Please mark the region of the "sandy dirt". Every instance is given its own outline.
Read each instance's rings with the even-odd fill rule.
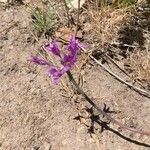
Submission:
[[[97,129],[94,134],[90,135],[88,132],[88,127],[81,122],[74,119],[78,114],[77,106],[69,99],[61,96],[60,87],[52,85],[47,75],[45,70],[32,64],[27,61],[31,55],[36,53],[36,51],[45,41],[41,39],[38,43],[33,41],[34,39],[29,31],[31,18],[29,10],[24,5],[16,6],[12,6],[6,9],[0,4],[0,75],[0,150],[150,150],[150,137],[146,136],[140,136],[118,128],[117,126],[110,124],[110,130],[104,130],[104,132],[100,133],[101,128],[98,124],[94,124]],[[102,108],[104,103],[117,113],[111,115],[121,122],[125,123],[129,126],[138,129],[150,131],[150,99],[140,95],[115,79],[94,63],[94,66],[85,68],[85,79],[86,81],[83,88],[88,95],[93,98],[96,103]],[[87,102],[83,102],[83,104],[88,106]],[[79,102],[81,97],[77,97]],[[88,118],[84,120],[88,123]]]

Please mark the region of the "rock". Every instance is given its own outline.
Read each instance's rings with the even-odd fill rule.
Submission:
[[[69,8],[73,8],[77,9],[78,7],[78,0],[73,0],[69,2],[68,0],[68,6]],[[80,7],[82,7],[82,6],[85,2],[85,0],[80,0]]]
[[[0,3],[7,3],[9,1],[7,0],[0,0]]]
[[[31,149],[34,150],[39,150],[41,148],[39,146],[35,146]]]
[[[51,149],[51,145],[49,143],[45,142],[44,145],[45,150],[50,150]]]

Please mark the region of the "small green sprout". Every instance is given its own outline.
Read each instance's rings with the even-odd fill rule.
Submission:
[[[58,23],[58,19],[56,11],[54,7],[50,5],[47,5],[47,9],[42,10],[38,8],[33,8],[32,11],[32,20],[34,29],[37,33],[41,35],[42,34],[51,34],[52,32],[56,27]]]

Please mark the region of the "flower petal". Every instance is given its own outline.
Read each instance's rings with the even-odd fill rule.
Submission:
[[[45,48],[53,54],[59,56],[60,58],[60,51],[56,42],[57,41],[52,41],[51,43],[45,46]]]
[[[79,44],[75,37],[76,36],[72,36],[69,43],[68,47],[71,52],[71,54],[76,54],[78,52],[79,48]]]
[[[48,71],[48,72],[52,79],[52,82],[57,85],[59,81],[60,77],[68,71],[69,71],[70,67],[66,66],[60,69],[55,67],[50,68]]]
[[[49,65],[49,62],[48,62],[42,58],[35,56],[31,56],[31,61],[39,65]]]
[[[58,81],[61,76],[61,75],[59,70],[55,68],[50,68],[52,69],[48,69],[50,70],[48,71],[52,79],[52,81],[54,84],[58,84]]]
[[[71,67],[74,66],[74,65],[77,60],[77,56],[75,55],[64,55],[64,56],[61,61],[61,63],[64,67],[65,66]]]

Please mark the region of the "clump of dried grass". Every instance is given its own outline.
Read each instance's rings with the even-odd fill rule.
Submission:
[[[94,9],[90,9],[89,12],[91,20],[91,23],[94,33],[98,39],[99,39],[101,44],[104,45],[106,43],[112,43],[117,36],[118,31],[120,27],[124,22],[124,20],[127,16],[127,10],[126,8],[122,9],[117,9],[107,6],[96,10]]]
[[[147,42],[145,44],[146,49],[142,51],[137,51],[136,53],[132,53],[129,58],[129,62],[131,67],[133,71],[133,75],[134,79],[139,80],[147,84],[148,85],[150,85],[150,50],[149,52],[150,48],[150,32],[146,33],[149,35],[149,38],[147,38]]]
[[[146,82],[147,83],[150,85],[150,58],[149,54],[141,53],[140,54],[136,54],[135,56],[135,54],[131,56],[131,60],[130,60],[132,68],[133,68],[134,74],[134,79]]]
[[[102,47],[101,51],[102,50],[105,49],[104,47],[106,43],[109,44],[113,43],[113,42],[118,40],[119,32],[121,28],[125,26],[132,27],[134,28],[135,23],[134,22],[138,20],[133,19],[138,17],[135,7],[130,7],[116,8],[106,5],[108,6],[98,7],[90,7],[89,10],[90,17],[93,30],[94,33],[99,42]],[[136,50],[127,57],[128,65],[129,63],[132,71],[133,78],[136,80],[139,80],[145,84],[150,85],[150,53],[149,51],[150,47],[148,47],[150,44],[150,32],[147,32],[146,35],[148,37],[143,37],[147,40],[144,42],[143,49],[145,46],[145,50],[142,50],[137,44],[136,46]],[[145,29],[141,26],[137,26],[138,29],[139,27],[143,34],[143,32]]]

